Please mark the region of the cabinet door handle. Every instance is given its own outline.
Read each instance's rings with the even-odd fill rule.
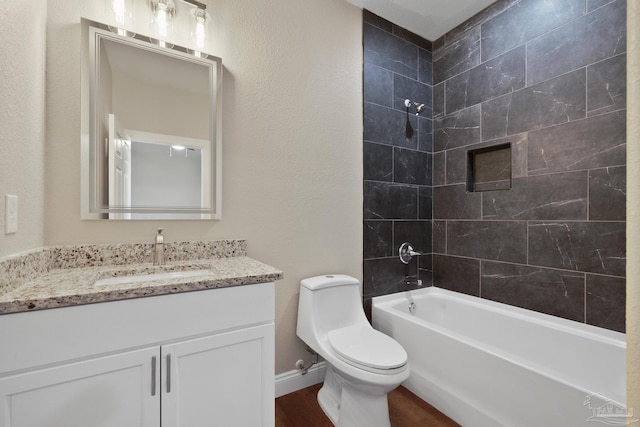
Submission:
[[[166,358],[167,365],[166,372],[167,377],[166,382],[166,392],[169,393],[171,392],[171,356],[169,353]]]
[[[155,396],[156,394],[156,356],[152,356],[151,361],[151,368],[152,372],[151,381],[151,396]]]

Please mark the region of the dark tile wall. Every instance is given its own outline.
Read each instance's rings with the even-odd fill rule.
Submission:
[[[626,0],[499,0],[490,7],[433,43],[433,188],[433,283],[437,286],[618,331],[625,331],[625,178]],[[465,190],[467,150],[511,142],[512,189],[470,193]],[[378,171],[391,188],[393,165]],[[393,206],[382,213],[399,215],[400,196]],[[416,204],[419,197],[406,195],[400,200]],[[391,224],[384,231],[391,234]]]
[[[405,277],[421,278],[426,286],[431,284],[431,243],[433,118],[432,103],[432,60],[431,43],[365,10],[363,16],[364,69],[363,73],[364,93],[364,306],[370,314],[371,297],[416,288],[405,284]],[[427,255],[415,258],[407,267],[398,260],[398,248],[405,241],[411,242],[415,250],[425,251]],[[420,116],[416,116],[414,107],[408,115],[403,101],[407,98],[426,105]]]

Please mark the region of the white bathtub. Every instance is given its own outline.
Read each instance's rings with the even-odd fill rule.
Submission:
[[[411,375],[403,385],[464,427],[520,427],[561,427],[611,425],[626,425],[625,396],[626,340],[623,334],[434,287],[374,298],[372,312],[374,327],[396,339],[408,352]],[[414,312],[410,313],[409,307],[412,302],[416,305]]]

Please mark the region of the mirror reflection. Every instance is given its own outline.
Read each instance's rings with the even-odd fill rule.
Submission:
[[[221,62],[216,58],[202,59],[178,50],[157,47],[147,41],[120,36],[101,28],[88,26],[89,95],[82,98],[89,103],[88,109],[83,106],[83,113],[88,114],[88,147],[83,146],[83,159],[88,164],[86,181],[83,185],[83,207],[88,206],[85,218],[122,219],[203,219],[220,218],[220,112]]]
[[[150,211],[160,209],[167,205],[186,210],[197,209],[207,197],[211,186],[206,178],[211,174],[206,170],[209,166],[208,157],[208,141],[167,135],[161,135],[123,129],[120,133],[116,133],[113,151],[114,155],[109,158],[110,177],[114,177],[114,182],[109,181],[109,206],[134,206],[144,208],[149,212],[109,213],[110,219],[171,219],[170,215]],[[183,213],[181,219],[201,219],[199,214]]]
[[[131,183],[131,203],[137,206],[160,207],[167,204],[174,206],[185,207],[197,206],[201,204],[202,194],[201,170],[202,150],[175,144],[168,146],[161,144],[145,143],[132,141],[132,151],[131,162],[132,166]],[[135,214],[131,215],[141,219],[150,214]]]

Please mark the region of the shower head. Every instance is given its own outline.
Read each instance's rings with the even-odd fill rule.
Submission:
[[[407,114],[412,104],[416,107],[416,111],[415,116],[419,115],[424,109],[425,108],[425,104],[419,104],[418,102],[412,101],[409,99],[404,99],[404,104],[407,109]]]

